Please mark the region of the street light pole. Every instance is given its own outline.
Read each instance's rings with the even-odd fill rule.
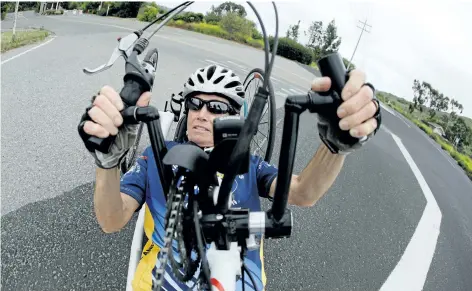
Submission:
[[[361,22],[363,25],[363,27],[356,26],[359,28],[361,28],[361,33],[359,37],[358,41],[356,45],[353,53],[349,62],[347,69],[349,70],[350,67],[354,56],[356,51],[359,44],[364,31],[370,33],[370,31],[366,30],[366,26],[367,26],[371,28],[372,26],[367,24],[367,20],[366,18],[365,22]]]
[[[16,27],[17,20],[18,16],[19,2],[19,1],[16,2],[15,13],[14,19],[13,32],[13,37],[15,37]]]

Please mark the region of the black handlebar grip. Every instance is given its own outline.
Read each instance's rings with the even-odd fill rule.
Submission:
[[[135,106],[138,100],[143,93],[151,90],[154,79],[154,74],[147,69],[144,68],[137,57],[137,52],[134,50],[127,60],[125,66],[124,86],[120,92],[120,96],[124,104],[124,109],[131,106]],[[106,138],[100,138],[86,134],[83,130],[83,121],[79,126],[79,133],[84,141],[86,146],[89,151],[97,150],[103,153],[108,153],[116,137],[112,135]],[[86,111],[86,113],[82,120],[91,120]]]
[[[339,127],[339,123],[340,119],[337,114],[337,109],[343,101],[341,97],[341,93],[347,82],[349,77],[345,66],[340,55],[337,52],[332,54],[328,55],[318,61],[318,66],[322,76],[330,78],[332,84],[330,90],[325,94],[319,94],[326,98],[331,98],[333,106],[329,106],[330,110],[323,110],[318,112],[319,115],[332,125],[330,129],[334,132],[330,132],[329,137],[325,136],[325,142],[330,143],[330,147],[334,145],[328,139],[336,139],[336,144],[340,145],[344,145],[347,149],[360,142],[359,139],[351,136],[349,131],[341,130]],[[335,151],[344,150],[343,148],[336,148]]]
[[[323,58],[318,61],[318,65],[320,72],[322,76],[330,78],[332,84],[330,90],[335,91],[339,95],[334,97],[339,97],[339,102],[343,101],[340,98],[341,97],[341,93],[346,83],[348,78],[346,69],[340,55],[336,53],[333,53]]]

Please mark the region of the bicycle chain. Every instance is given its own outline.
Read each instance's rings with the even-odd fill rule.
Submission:
[[[163,280],[168,258],[169,247],[172,247],[172,241],[176,228],[176,220],[179,214],[182,204],[182,194],[178,193],[171,193],[172,196],[168,198],[166,217],[165,224],[167,227],[165,231],[164,243],[164,247],[159,251],[159,255],[158,259],[160,263],[160,267],[156,271],[156,278],[153,278],[153,291],[160,291],[161,287],[163,284]]]

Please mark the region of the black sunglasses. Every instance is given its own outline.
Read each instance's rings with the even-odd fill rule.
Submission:
[[[232,114],[236,113],[236,112],[232,106],[227,103],[220,101],[214,100],[206,101],[201,99],[197,97],[191,97],[186,100],[185,104],[186,110],[191,110],[198,111],[202,109],[205,104],[206,106],[208,111],[213,114],[228,114],[226,113]]]

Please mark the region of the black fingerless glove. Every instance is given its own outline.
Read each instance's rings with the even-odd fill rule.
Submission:
[[[381,110],[379,101],[375,96],[375,88],[369,83],[367,83],[363,86],[368,86],[373,89],[374,94],[373,101],[377,106],[377,110],[374,117],[377,121],[377,127],[370,135],[359,138],[355,138],[350,135],[348,131],[343,131],[339,126],[340,117],[334,116],[332,111],[327,115],[318,113],[319,122],[318,123],[318,129],[320,138],[332,153],[346,155],[358,149],[368,142],[377,132],[381,125]],[[334,99],[340,99],[340,96],[335,96]],[[338,94],[334,91],[331,91],[331,94]]]

